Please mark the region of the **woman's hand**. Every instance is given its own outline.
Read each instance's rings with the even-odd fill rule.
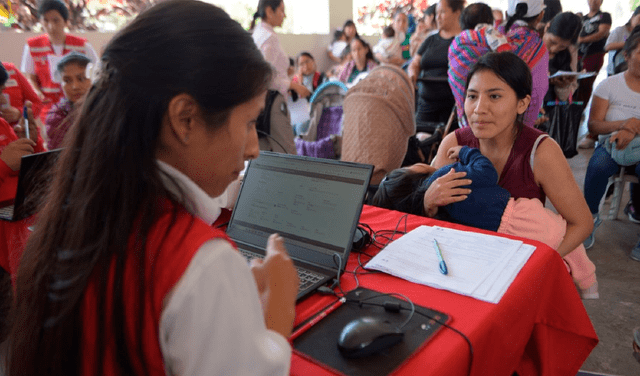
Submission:
[[[635,138],[635,134],[623,128],[619,131],[612,134],[610,138],[610,143],[616,142],[616,149],[620,150],[625,149],[630,142]]]
[[[470,185],[473,182],[469,179],[462,179],[466,176],[466,172],[457,172],[452,168],[448,173],[436,179],[429,187],[425,193],[423,206],[424,212],[427,216],[432,217],[437,213],[438,207],[461,201],[466,199],[468,194],[471,193],[471,189],[461,187]]]
[[[576,80],[576,78],[572,76],[559,76],[549,79],[550,86],[551,85],[553,85],[559,88],[564,88],[570,85],[570,84]]]
[[[295,316],[295,304],[299,283],[298,275],[292,261],[287,254],[282,237],[273,233],[269,238],[266,249],[267,253],[264,260],[256,259],[252,260],[250,266],[255,278],[262,304],[265,321],[267,328],[275,331],[288,338],[291,333]]]
[[[631,132],[635,134],[635,135],[640,134],[640,120],[635,118],[629,118],[624,124],[622,128],[626,129]]]
[[[27,101],[24,106],[27,106],[27,116],[29,123],[29,137],[35,144],[38,140],[38,125],[33,115],[32,106],[31,102]],[[24,127],[25,119],[21,118],[19,123],[14,127],[14,131],[19,138],[26,138],[26,133]]]
[[[1,110],[0,111],[0,117],[4,118],[9,124],[17,122],[20,119],[22,115],[20,110],[14,107],[10,106],[6,108]]]
[[[12,142],[7,145],[2,151],[0,155],[0,159],[6,163],[8,167],[17,172],[20,168],[22,156],[27,155],[33,154],[36,143],[29,139],[24,138],[20,138]]]

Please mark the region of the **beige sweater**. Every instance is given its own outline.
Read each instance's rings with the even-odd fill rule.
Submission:
[[[409,137],[415,134],[415,105],[414,88],[405,72],[398,67],[391,65],[381,65],[370,72],[367,77],[348,91],[343,104],[344,117],[342,147],[342,160],[346,161],[370,164],[375,166],[371,184],[378,184],[386,174],[392,170],[400,167],[406,153]]]

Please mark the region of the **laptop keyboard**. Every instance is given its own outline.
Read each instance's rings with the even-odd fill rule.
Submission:
[[[299,266],[295,266],[298,273],[300,283],[299,284],[299,291],[302,291],[324,278],[322,275]],[[243,249],[239,249],[242,255],[249,261],[255,258],[264,258],[263,256],[255,253],[249,252]]]
[[[0,218],[7,219],[12,219],[13,217],[14,209],[14,205],[10,205],[2,208],[0,208]]]

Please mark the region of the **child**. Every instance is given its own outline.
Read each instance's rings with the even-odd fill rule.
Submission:
[[[308,52],[301,52],[298,57],[297,62],[298,69],[297,74],[293,77],[293,81],[304,85],[312,94],[325,79],[325,74],[317,71],[317,67],[313,56]],[[310,96],[305,99],[309,99]]]
[[[336,63],[341,64],[345,56],[345,50],[348,46],[347,37],[343,30],[337,29],[334,33],[334,38],[332,42],[327,49],[327,53],[330,59]]]
[[[393,27],[389,25],[383,29],[382,37],[378,43],[373,47],[373,51],[374,55],[378,54],[388,59],[395,51],[397,47],[394,43],[396,42],[395,33]]]
[[[424,197],[429,187],[437,178],[446,174],[453,168],[457,172],[466,171],[465,179],[472,179],[471,192],[465,200],[440,207],[451,220],[465,225],[506,234],[520,236],[540,241],[555,249],[563,239],[566,229],[566,222],[561,216],[545,208],[540,200],[523,198],[513,199],[507,190],[497,185],[498,177],[497,172],[489,159],[482,155],[478,149],[457,146],[448,150],[449,158],[456,158],[460,161],[434,171],[433,167],[422,164],[417,164],[410,167],[392,171],[381,183],[372,201],[372,205],[424,215]],[[584,247],[581,245],[563,258],[583,299],[595,299],[599,297],[594,265],[587,256]]]
[[[61,79],[64,96],[58,103],[53,106],[45,121],[48,139],[49,137],[48,145],[50,149],[60,148],[65,135],[75,118],[75,113],[73,110],[76,105],[86,94],[91,86],[91,81],[88,77],[87,72],[87,67],[90,62],[89,58],[82,54],[78,53],[71,53],[63,58],[57,65],[57,74]]]

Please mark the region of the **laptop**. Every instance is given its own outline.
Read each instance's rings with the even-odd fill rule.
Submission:
[[[58,149],[50,151],[22,156],[18,180],[16,194],[14,199],[0,202],[0,220],[15,222],[21,220],[35,214],[45,194],[50,182],[51,176],[50,172],[62,149]]]
[[[235,241],[242,254],[248,259],[265,257],[268,237],[274,233],[280,234],[284,239],[287,250],[297,269],[300,277],[300,286],[297,299],[301,299],[335,278],[344,270],[351,249],[353,236],[360,216],[365,196],[374,167],[369,165],[262,151],[259,157],[249,163],[227,230],[228,236]]]

